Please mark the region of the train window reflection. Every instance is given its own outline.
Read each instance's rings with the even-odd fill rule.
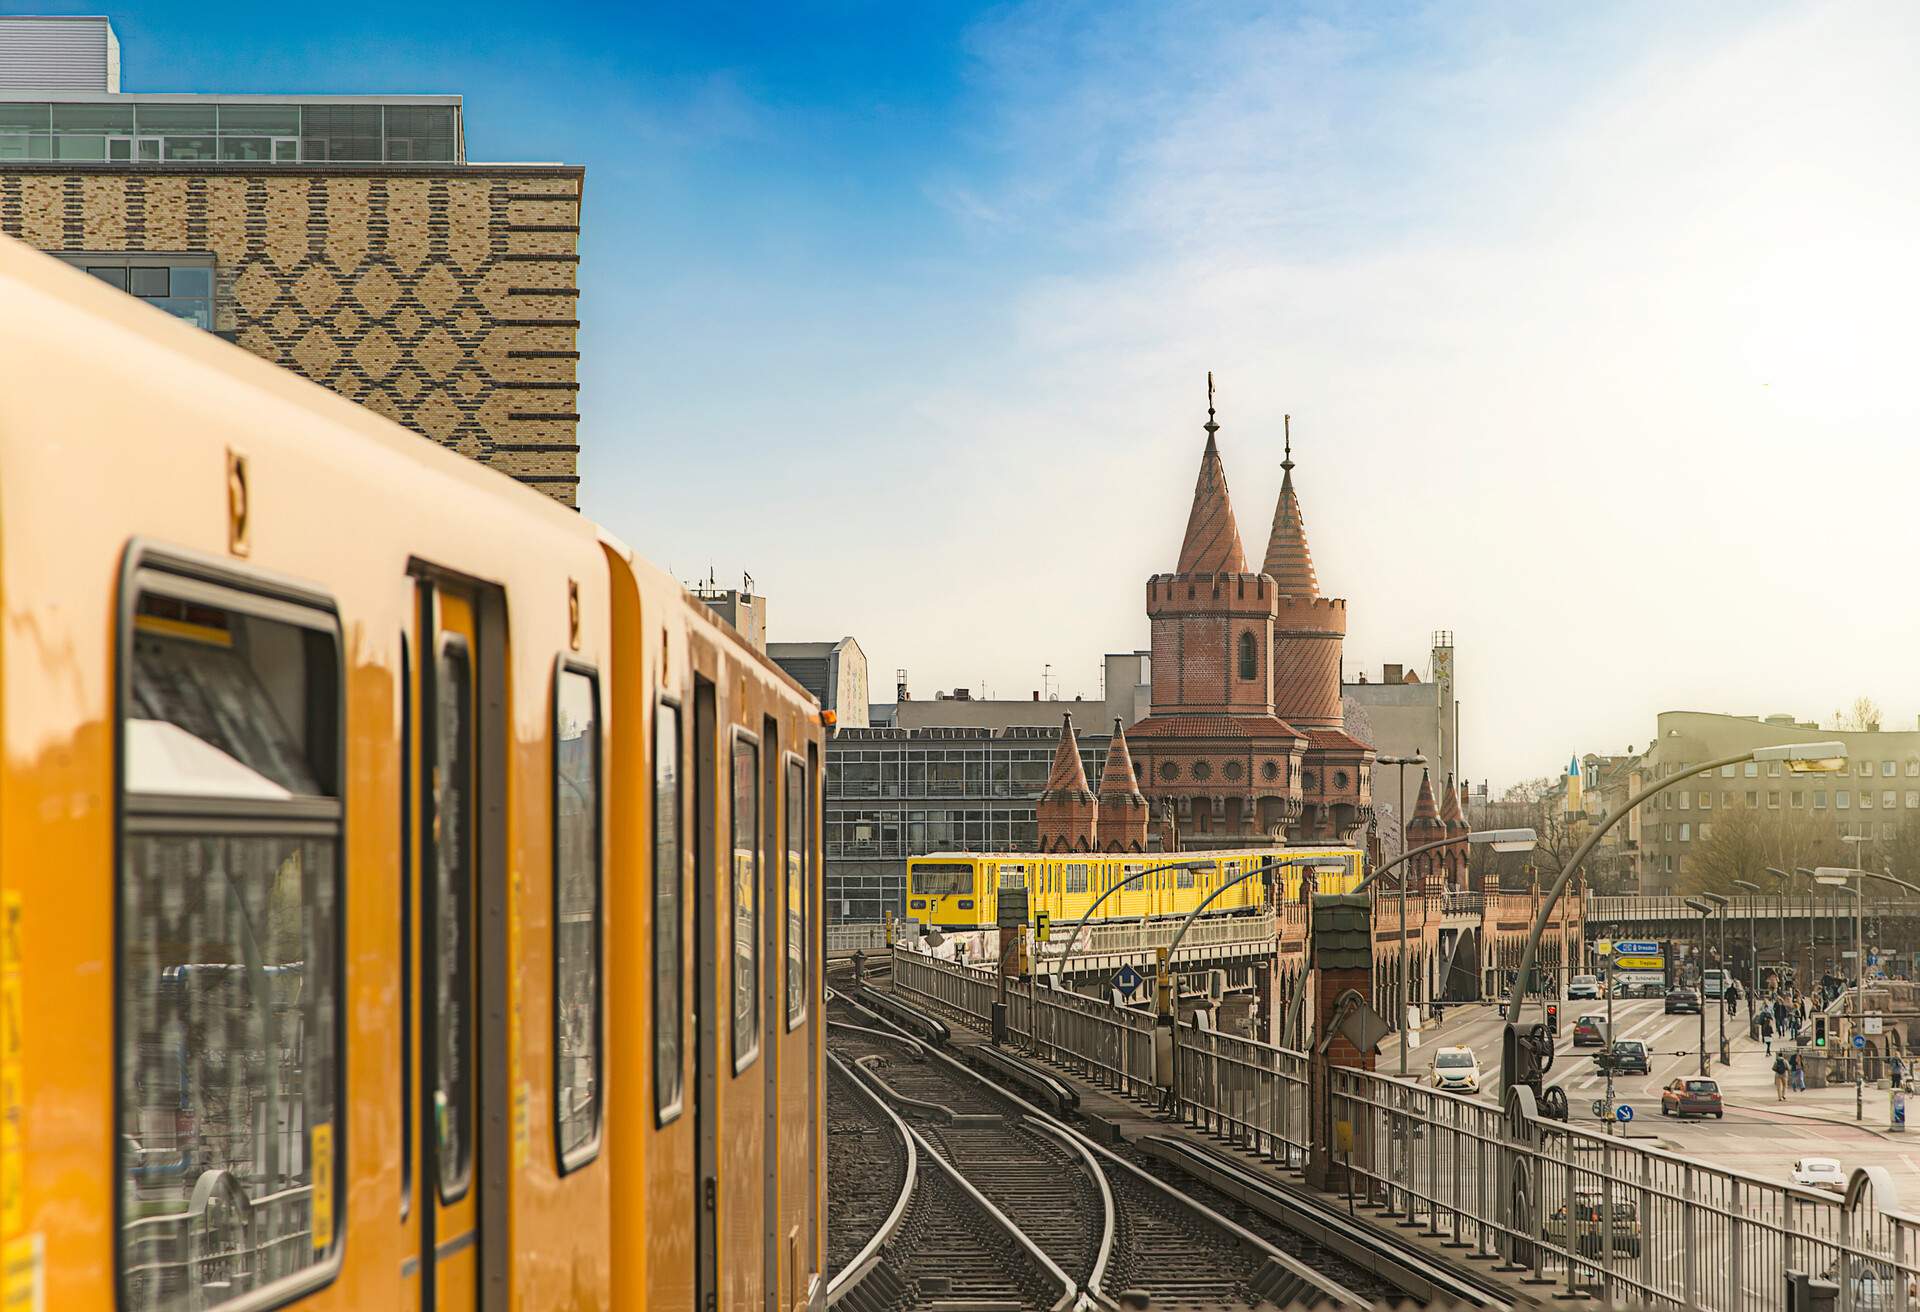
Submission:
[[[759,850],[760,810],[759,747],[751,738],[741,733],[734,741],[732,757],[732,817],[733,839],[732,888],[733,952],[733,1054],[736,1073],[751,1063],[758,1051],[760,1021],[759,1000]]]
[[[465,1194],[472,1161],[473,1129],[468,1120],[472,1106],[471,910],[471,671],[466,647],[449,637],[438,659],[432,769],[432,895],[433,955],[434,1157],[442,1200],[451,1203]]]
[[[920,863],[913,866],[913,892],[918,895],[933,896],[965,896],[973,893],[973,870],[970,865],[961,863]]]
[[[589,1159],[599,1124],[600,1028],[600,972],[599,749],[596,682],[588,674],[562,668],[556,686],[555,757],[555,1028],[556,1040],[555,1117],[560,1161],[568,1169]]]
[[[790,1030],[805,1018],[807,1006],[807,966],[811,878],[808,866],[810,819],[809,775],[798,760],[788,762],[786,793],[786,849],[787,1021]]]
[[[654,1018],[656,1110],[662,1125],[677,1115],[681,1105],[683,1076],[681,1059],[683,999],[682,894],[685,879],[681,821],[680,709],[662,702],[656,720],[654,795],[654,906],[653,929],[654,973]]]
[[[339,1080],[339,805],[333,797],[340,692],[336,648],[318,613],[309,626],[149,593],[136,606],[122,722],[123,858],[119,883],[117,1187],[125,1201],[117,1246],[123,1307],[145,1312],[215,1308],[308,1272],[318,1279],[338,1245],[337,1127],[342,1122]]]

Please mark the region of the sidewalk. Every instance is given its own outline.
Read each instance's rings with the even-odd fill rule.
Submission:
[[[1865,1130],[1890,1139],[1904,1139],[1907,1135],[1889,1133],[1889,1092],[1883,1079],[1878,1085],[1868,1084],[1864,1091],[1864,1117],[1855,1120],[1855,1087],[1851,1082],[1797,1092],[1790,1090],[1784,1103],[1777,1100],[1772,1069],[1773,1057],[1766,1054],[1760,1041],[1747,1039],[1744,1008],[1738,1038],[1729,1032],[1730,1065],[1711,1067],[1728,1107],[1827,1122]],[[1775,1053],[1792,1056],[1793,1046],[1775,1042]],[[1909,1095],[1911,1107],[1920,1114],[1920,1095]]]

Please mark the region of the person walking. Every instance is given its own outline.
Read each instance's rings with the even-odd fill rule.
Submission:
[[[1759,1014],[1759,1027],[1766,1054],[1772,1056],[1774,1031],[1773,1018],[1771,1011],[1762,1009]]]
[[[1796,1051],[1791,1058],[1789,1065],[1790,1086],[1794,1092],[1804,1092],[1806,1087],[1805,1078],[1805,1072],[1799,1055]]]
[[[1785,1102],[1788,1088],[1789,1068],[1787,1060],[1781,1056],[1775,1056],[1772,1066],[1777,1101]]]

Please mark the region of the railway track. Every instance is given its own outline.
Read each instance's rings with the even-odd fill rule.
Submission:
[[[1319,1304],[1368,1308],[1376,1295],[1394,1292],[1355,1269],[1353,1285],[1327,1275],[1126,1161],[1100,1148],[1001,1086],[840,999],[830,1010],[829,1047],[916,1128],[929,1149],[972,1181],[1069,1276],[1084,1306],[1111,1307],[1129,1289],[1148,1293],[1155,1309],[1205,1309]]]
[[[829,1305],[850,1312],[899,1312],[943,1304],[971,1308],[1063,1312],[1073,1302],[1073,1281],[960,1174],[936,1156],[837,1055],[829,1055],[829,1080],[845,1110],[829,1117]]]

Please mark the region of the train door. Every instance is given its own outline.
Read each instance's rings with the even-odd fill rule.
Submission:
[[[505,1307],[505,1138],[488,1131],[504,1122],[505,970],[501,904],[504,899],[504,642],[489,608],[465,590],[425,580],[418,584],[419,613],[412,665],[418,849],[414,910],[418,1010],[411,1025],[417,1074],[412,1141],[418,1148],[411,1205],[418,1209],[417,1249],[406,1265],[417,1274],[419,1306],[427,1312],[492,1312]]]
[[[696,675],[694,702],[694,753],[695,913],[693,1013],[694,1028],[695,1208],[694,1226],[697,1309],[712,1312],[718,1304],[718,1159],[719,1145],[718,1066],[719,1062],[717,948],[717,744],[718,722],[715,684]]]

